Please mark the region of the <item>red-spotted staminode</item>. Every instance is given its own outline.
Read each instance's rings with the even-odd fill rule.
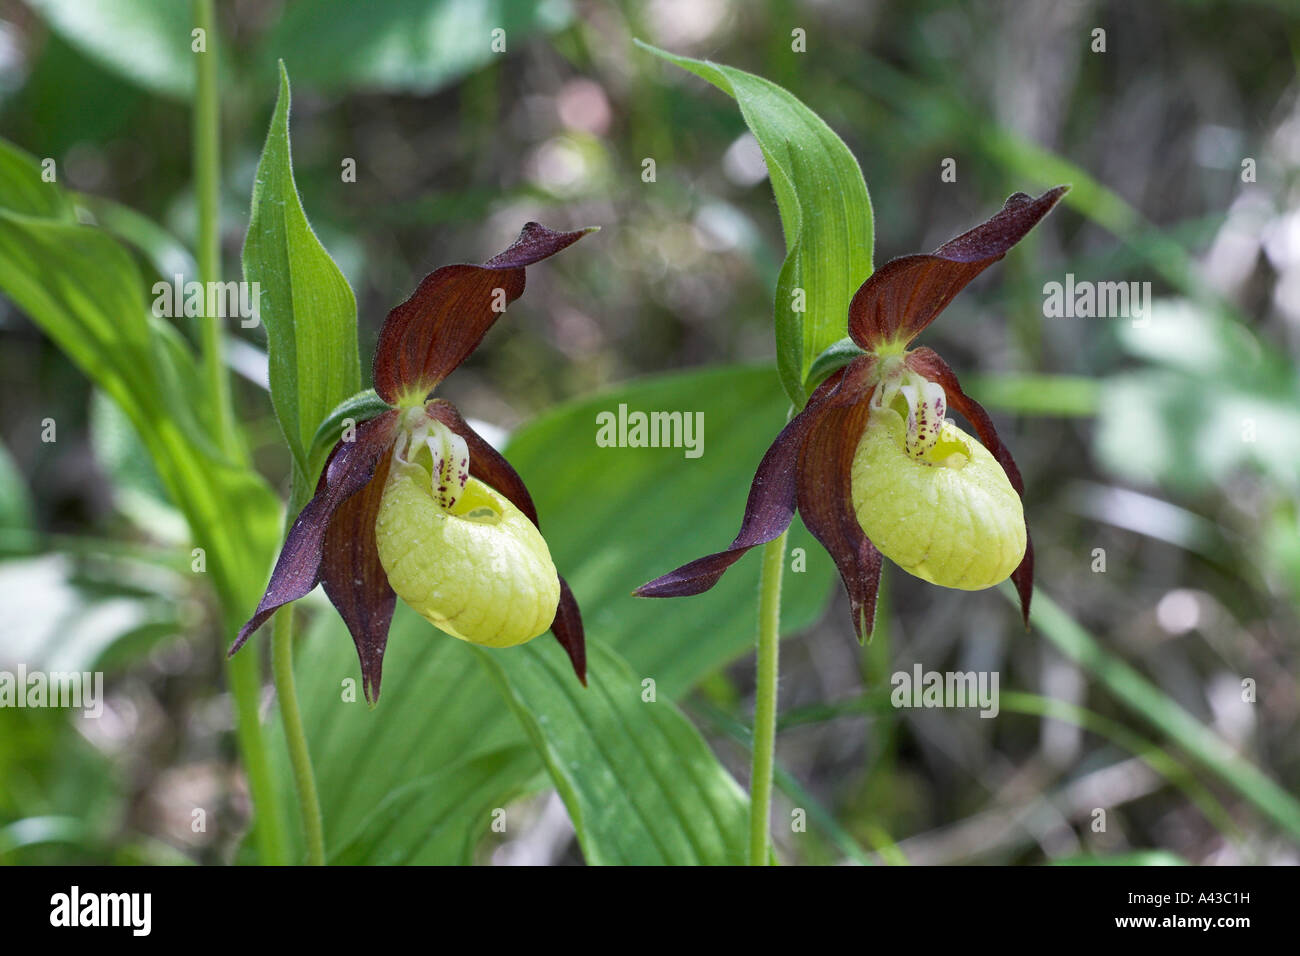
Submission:
[[[818,385],[803,410],[790,421],[763,457],[752,483],[740,531],[727,550],[699,558],[636,589],[639,597],[677,597],[708,591],[748,549],[772,541],[786,530],[796,510],[836,563],[850,598],[855,628],[860,640],[871,634],[883,555],[916,576],[943,586],[969,590],[988,588],[1010,577],[1017,588],[1026,624],[1032,592],[1033,553],[1022,510],[1023,484],[1018,469],[984,409],[964,393],[953,371],[933,349],[907,347],[972,279],[1001,258],[1047,214],[1069,188],[1062,185],[1036,198],[1014,193],[994,217],[925,255],[909,255],[889,261],[862,284],[851,301],[847,329],[862,353]],[[955,408],[972,424],[979,442],[945,419],[948,408]]]
[[[491,647],[515,646],[551,630],[564,648],[579,679],[585,683],[585,643],[577,601],[552,562],[530,495],[513,466],[466,423],[452,403],[428,395],[472,353],[506,306],[525,291],[525,267],[556,254],[592,230],[559,233],[529,222],[513,245],[483,265],[444,265],[424,278],[410,298],[390,311],[380,334],[373,365],[374,389],[390,408],[357,425],[352,440],[339,440],[328,457],[314,495],[291,527],[263,597],[231,648],[231,655],[281,606],[307,595],[319,582],[349,628],[357,649],[367,701],[377,702],[390,623],[398,595],[438,628],[468,642]]]

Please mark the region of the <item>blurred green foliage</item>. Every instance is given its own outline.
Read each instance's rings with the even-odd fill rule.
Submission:
[[[800,862],[1295,862],[1297,842],[1244,795],[1251,773],[1208,764],[1151,714],[1171,706],[1292,794],[1300,784],[1296,666],[1300,595],[1300,291],[1300,89],[1295,78],[1300,22],[1284,3],[830,4],[665,0],[645,4],[383,3],[222,4],[226,272],[233,277],[280,56],[295,75],[294,152],[297,185],[316,231],[357,292],[362,355],[369,355],[382,314],[436,263],[479,260],[533,217],[558,228],[602,223],[601,248],[530,274],[530,292],[448,388],[477,417],[513,429],[553,404],[642,375],[709,363],[772,360],[772,299],[785,253],[781,224],[735,103],[633,46],[633,39],[747,69],[780,84],[823,117],[860,161],[875,205],[876,260],[929,248],[991,212],[1011,192],[1072,181],[1069,205],[957,302],[925,335],[991,408],[1025,475],[1041,585],[1092,639],[1143,677],[1119,696],[1099,670],[1021,632],[999,598],[949,594],[893,573],[877,642],[862,652],[846,637],[839,594],[819,624],[825,588],[791,586],[801,636],[784,650],[779,822],[792,806],[810,808],[809,833],[777,832],[781,856]],[[7,300],[0,304],[0,513],[6,587],[75,617],[108,676],[112,719],[89,729],[60,712],[0,712],[0,860],[145,862],[234,859],[247,811],[236,777],[218,661],[226,635],[210,596],[192,577],[176,492],[141,464],[142,448],[52,342]],[[751,468],[781,409],[770,367],[766,386],[713,388],[707,458],[616,465],[550,449],[619,392],[565,406],[519,431],[511,454],[532,485],[556,554],[587,568],[593,623],[639,673],[658,674],[734,772],[741,773],[752,674],[743,662],[753,577],[672,613],[620,595],[691,550],[661,527],[665,513],[710,542],[727,540],[744,493],[727,476]],[[184,3],[0,2],[0,133],[38,159],[52,156],[80,208],[135,251],[120,256],[135,288],[192,268],[194,220],[188,149],[189,27]],[[320,614],[298,657],[309,728],[339,861],[507,854],[530,860],[576,859],[568,843],[518,835],[485,847],[452,812],[539,792],[541,765],[467,650],[431,634],[396,632],[382,722],[427,727],[428,750],[366,761],[366,735],[325,721],[352,653],[336,622]],[[1004,686],[1059,703],[988,722],[959,712],[901,714],[875,705],[890,673],[921,659],[929,667],[1000,670]],[[1041,287],[1069,272],[1087,280],[1152,282],[1158,308],[1144,328],[1122,319],[1045,319]],[[239,405],[257,468],[284,489],[291,470],[266,398],[263,333],[233,329]],[[482,717],[480,749],[438,742],[438,720],[463,676],[465,721]],[[183,322],[167,354],[134,357],[172,379],[168,409],[189,405]],[[136,320],[126,306],[102,315],[100,344],[71,332],[62,345],[87,366]],[[0,668],[33,636],[67,627],[8,610]],[[571,491],[629,480],[643,505],[615,514]],[[603,578],[600,567],[631,541],[644,548],[645,575]],[[678,500],[655,499],[658,466],[698,481]],[[13,243],[34,256],[32,232],[64,234],[70,225],[14,225]],[[1112,809],[1105,833],[1088,827],[1098,791]],[[404,771],[396,789],[367,784],[381,764]],[[513,807],[547,833],[537,797]],[[207,832],[192,831],[189,807],[214,808]],[[58,443],[38,440],[44,418],[58,421]],[[506,29],[506,52],[492,53],[490,29]],[[1090,51],[1093,29],[1106,29],[1107,52]],[[46,201],[4,193],[7,209]],[[939,179],[945,158],[955,159],[956,183]],[[791,50],[794,29],[805,30],[808,53]],[[1241,679],[1255,681],[1255,702],[1241,702]],[[346,158],[357,161],[355,184],[339,176]],[[135,425],[157,409],[140,398]],[[398,692],[403,672],[421,694]]]

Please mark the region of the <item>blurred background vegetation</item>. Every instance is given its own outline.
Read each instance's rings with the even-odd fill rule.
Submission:
[[[875,205],[876,261],[932,247],[992,213],[1010,192],[1073,182],[1068,202],[924,334],[992,410],[1025,475],[1040,581],[1101,646],[1148,678],[1153,709],[1179,704],[1294,795],[1300,783],[1300,504],[1300,83],[1300,18],[1289,2],[801,2],[778,0],[268,2],[221,3],[225,274],[236,278],[253,174],[276,93],[275,60],[283,57],[294,83],[293,148],[298,187],[315,229],[357,290],[364,357],[386,312],[434,265],[491,256],[530,218],[556,228],[602,225],[589,247],[529,274],[530,294],[447,386],[448,396],[481,421],[509,430],[558,402],[647,374],[719,362],[771,360],[772,292],[785,247],[760,156],[731,100],[632,46],[632,38],[751,70],[785,86],[826,119],[859,158]],[[789,861],[1038,862],[1091,858],[1300,863],[1297,841],[1253,809],[1231,771],[1190,773],[1179,745],[1117,704],[1104,673],[1012,628],[1005,598],[939,590],[889,568],[877,639],[864,650],[851,640],[839,587],[824,616],[783,648],[780,821],[799,805],[819,821],[796,838],[777,825],[777,850]],[[109,708],[97,722],[54,711],[0,711],[0,862],[232,860],[249,810],[231,740],[213,599],[190,573],[187,531],[161,495],[128,424],[20,312],[0,300],[0,591],[0,664],[105,670]],[[0,134],[39,157],[57,157],[65,186],[107,199],[96,216],[132,240],[149,275],[193,274],[194,205],[190,171],[188,3],[0,0]],[[880,703],[891,672],[925,668],[1001,671],[1004,713],[993,721],[960,711],[893,711]],[[682,705],[742,782],[752,674],[744,658],[706,677]],[[1152,321],[1043,318],[1042,285],[1076,278],[1152,282],[1156,301]],[[264,392],[265,337],[251,329],[229,353],[260,471],[283,485],[289,466]],[[531,825],[479,853],[499,863],[581,860],[557,801],[542,792],[519,807]],[[192,832],[190,806],[218,808],[204,833]],[[1105,833],[1088,826],[1096,806],[1112,808]],[[507,52],[493,55],[487,36],[505,27]],[[58,443],[40,441],[43,419],[56,419]],[[1242,702],[1242,678],[1256,681],[1257,702]],[[944,159],[956,160],[956,182],[940,182]],[[794,29],[806,31],[807,53],[791,51]]]

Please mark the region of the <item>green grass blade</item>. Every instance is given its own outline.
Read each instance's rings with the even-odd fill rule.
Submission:
[[[1148,721],[1191,757],[1237,791],[1261,812],[1295,838],[1300,838],[1300,802],[1130,666],[1106,650],[1040,588],[1035,591],[1030,622],[1063,653],[1094,676],[1124,705]],[[1014,598],[1011,589],[1005,586],[1002,591],[1009,599]]]

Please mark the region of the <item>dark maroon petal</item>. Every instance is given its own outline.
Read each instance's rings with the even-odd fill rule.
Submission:
[[[320,573],[325,592],[347,625],[357,648],[366,699],[373,706],[379,699],[383,659],[396,598],[380,559],[374,529],[392,456],[391,446],[381,457],[368,484],[339,507],[330,521],[325,538]]]
[[[560,598],[555,619],[551,626],[552,632],[569,657],[575,673],[583,686],[587,686],[586,669],[585,632],[579,608],[575,597],[566,580],[561,575],[559,579],[560,587]]]
[[[441,267],[425,277],[410,298],[391,310],[380,333],[373,366],[375,389],[389,404],[397,404],[403,396],[422,399],[476,348],[507,305],[524,293],[525,267],[561,251],[592,230],[559,233],[530,221],[510,248],[481,265],[458,264]]]
[[[713,587],[725,571],[752,548],[775,539],[789,527],[796,509],[796,467],[800,450],[807,435],[829,408],[851,401],[862,370],[874,362],[874,357],[864,356],[828,377],[814,392],[804,409],[787,424],[764,455],[753,479],[739,533],[726,550],[696,559],[637,588],[633,593],[640,597],[679,597],[701,593]]]
[[[889,342],[908,343],[932,321],[969,282],[1002,257],[1050,211],[1070,187],[1058,186],[1035,199],[1021,192],[1011,195],[1000,212],[980,225],[946,243],[928,255],[910,255],[891,260],[870,276],[856,292],[849,309],[849,332],[856,344],[869,351]]]
[[[851,492],[851,468],[858,443],[866,426],[870,410],[869,394],[853,405],[829,407],[808,433],[799,456],[797,480],[799,512],[809,530],[826,549],[835,562],[850,598],[854,627],[860,642],[869,638],[874,628],[876,602],[882,567],[882,555],[864,532],[854,510]]]
[[[954,372],[940,356],[930,348],[921,347],[908,353],[905,360],[909,368],[931,381],[937,382],[945,391],[948,407],[961,413],[973,426],[980,440],[1004,469],[1011,484],[1023,500],[1024,494],[1023,480],[1012,455],[1000,439],[990,417],[980,404],[965,394]],[[1026,528],[1026,550],[1024,558],[1011,577],[1019,595],[1025,624],[1029,623],[1029,611],[1033,587],[1033,547]]]
[[[1034,551],[1032,539],[1026,526],[1026,551],[1021,563],[1013,573],[1011,579],[1016,588],[1022,607],[1022,617],[1027,629],[1029,628],[1029,614],[1033,591],[1034,569]]]
[[[229,652],[232,656],[258,628],[280,607],[309,593],[320,580],[322,548],[330,521],[338,508],[370,481],[378,462],[390,446],[395,433],[399,412],[394,410],[357,425],[354,441],[340,441],[331,452],[319,480],[315,496],[301,511],[287,535],[266,591],[252,617],[241,629]]]
[[[540,529],[536,508],[522,479],[506,459],[492,446],[468,425],[455,407],[445,400],[437,400],[426,405],[427,413],[465,440],[470,454],[470,473],[505,496]],[[581,682],[586,686],[586,660],[584,627],[577,601],[562,575],[560,581],[561,594],[556,616],[551,626],[552,632],[568,655],[575,672]]]

